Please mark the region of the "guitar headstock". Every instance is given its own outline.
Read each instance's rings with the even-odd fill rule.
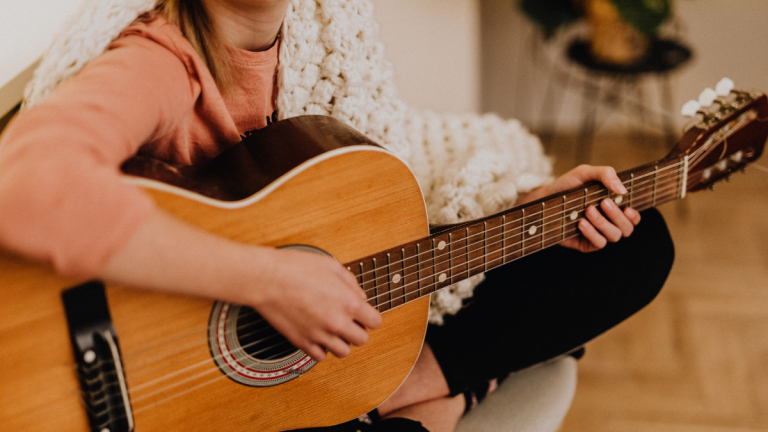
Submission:
[[[684,158],[687,169],[687,191],[694,191],[713,186],[718,181],[741,169],[761,156],[768,134],[768,100],[764,93],[734,90],[732,81],[725,78],[718,83],[715,91],[708,88],[701,93],[698,101],[690,101],[684,105],[682,113],[692,118],[682,139],[671,155]]]

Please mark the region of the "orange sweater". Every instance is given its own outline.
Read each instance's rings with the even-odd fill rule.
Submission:
[[[179,164],[195,164],[213,157],[240,140],[246,132],[264,127],[275,108],[275,76],[278,60],[278,43],[265,52],[250,52],[234,49],[230,50],[239,81],[235,93],[226,99],[220,93],[208,69],[178,28],[160,16],[149,22],[137,22],[125,30],[106,51],[75,78],[64,84],[45,102],[28,110],[10,125],[0,143],[0,246],[31,258],[49,262],[64,274],[88,277],[95,275],[118,248],[126,242],[152,209],[152,201],[136,187],[124,184],[120,178],[119,165],[139,151]]]

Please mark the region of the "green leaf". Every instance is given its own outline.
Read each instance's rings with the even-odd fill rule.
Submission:
[[[532,21],[541,27],[547,38],[551,37],[559,28],[574,22],[580,18],[580,14],[572,0],[521,0],[519,3],[522,10]]]
[[[657,36],[659,27],[671,16],[672,4],[672,0],[611,0],[616,6],[619,13],[626,22],[648,37],[652,38]]]

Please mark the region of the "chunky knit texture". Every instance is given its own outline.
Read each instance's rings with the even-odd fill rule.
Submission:
[[[277,102],[280,118],[309,114],[329,115],[340,119],[381,144],[408,164],[415,174],[424,193],[431,224],[449,224],[474,219],[497,212],[512,205],[519,193],[528,191],[550,180],[551,163],[544,155],[539,141],[516,120],[503,120],[494,115],[444,115],[412,109],[398,98],[391,64],[384,58],[384,46],[378,39],[378,29],[371,0],[291,0],[283,26],[278,77],[279,92]],[[59,85],[76,74],[91,60],[102,53],[111,40],[142,13],[152,8],[156,0],[89,0],[48,50],[25,92],[25,108],[41,102]],[[430,322],[441,323],[443,314],[459,311],[463,299],[471,296],[474,286],[482,280],[481,274],[432,295]]]

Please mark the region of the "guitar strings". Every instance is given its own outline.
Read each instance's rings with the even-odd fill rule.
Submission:
[[[490,255],[504,251],[501,248],[468,260],[455,266],[446,269],[446,272],[450,270],[451,271],[458,267],[462,267],[466,265],[471,261],[475,261],[479,259],[486,258]],[[527,256],[535,250],[540,250],[542,242],[541,240],[536,240],[535,243],[528,246],[524,245],[520,252],[523,254],[520,256]],[[373,297],[369,297],[367,300],[375,299],[392,292],[396,290],[398,291],[404,288],[406,285],[377,295]],[[547,233],[560,232],[567,228],[564,227],[558,227],[542,233],[542,236]],[[566,226],[578,226],[579,220],[566,222]],[[416,283],[434,277],[434,273],[411,283]],[[509,246],[516,246],[529,241],[524,239]],[[489,244],[486,246],[493,246],[503,242],[503,239]],[[651,204],[652,200],[649,201],[641,202],[641,205]],[[550,243],[553,244],[560,243],[565,240],[558,238],[556,243]],[[376,287],[366,290],[368,292],[376,290]],[[380,278],[385,278],[390,276],[386,274],[379,277]],[[497,260],[503,259],[503,256],[496,259]],[[566,229],[573,231],[570,227]],[[462,274],[470,269],[461,272]],[[468,257],[468,253],[463,255]],[[481,264],[481,266],[485,266],[485,264]],[[384,284],[389,283],[385,281]],[[532,250],[529,252],[526,250]]]
[[[229,374],[223,374],[217,377],[175,393],[163,399],[156,401],[149,405],[142,407],[138,407],[134,409],[135,413],[141,412],[147,409],[152,408],[163,403],[167,402],[167,401],[183,395],[189,393],[207,385],[222,379],[226,378]],[[566,238],[572,238],[577,236],[580,234],[575,234]],[[167,387],[161,391],[167,390],[172,387]],[[137,398],[133,401],[138,402],[140,398]],[[143,397],[146,398],[147,396]]]
[[[134,387],[134,392],[139,393],[137,390],[162,380],[170,378],[175,375],[179,374],[198,367],[205,364],[210,364],[210,359],[206,359],[205,361],[192,365],[178,371],[163,376]],[[209,369],[210,370],[186,379],[154,391],[144,395],[135,397],[133,400],[137,402],[160,392],[162,392],[191,380],[199,378],[216,370],[219,370],[216,368]],[[576,229],[569,229],[568,233],[575,233],[577,234],[567,236],[566,239],[573,238],[579,235]],[[403,298],[412,293],[409,293],[391,300]],[[640,204],[642,205],[647,205],[652,201],[647,201]],[[483,265],[469,269],[468,271],[474,270],[479,268]],[[418,280],[422,281],[432,277],[432,276]],[[528,254],[535,252],[531,250]],[[222,356],[214,356],[220,358]],[[575,225],[575,222],[570,223]],[[540,248],[535,251],[541,250]],[[435,285],[434,283],[430,285]]]
[[[433,274],[426,277],[406,284],[393,290],[387,291],[371,298],[378,300],[378,297],[389,296],[394,292],[407,289],[405,288],[416,283],[422,282],[427,279],[435,277]],[[538,248],[540,244],[535,244],[522,249],[521,253],[527,255],[533,253],[529,249]],[[488,256],[489,254],[472,259],[469,263],[463,263],[455,266],[447,270],[453,270],[458,267],[469,266],[472,261]],[[267,339],[261,339],[245,346],[243,348],[247,348],[257,343],[262,343]],[[638,200],[641,200],[650,195],[654,195],[652,191],[651,193],[638,196]],[[390,300],[390,302],[406,296],[412,295],[414,292],[409,292],[400,297],[395,298]],[[261,350],[262,352],[269,349],[272,349],[281,345],[279,344]],[[650,201],[643,202],[641,201],[637,204],[644,205],[653,201],[653,197]],[[570,227],[566,233],[576,232],[576,229],[570,229]],[[656,191],[658,196],[658,192],[664,193],[663,188]],[[569,225],[575,225],[579,222],[570,222]],[[557,228],[551,231],[563,230],[563,228]],[[473,271],[476,268],[471,268],[466,271]],[[500,251],[492,251],[491,254],[497,253]],[[666,188],[671,190],[672,186]],[[483,267],[485,264],[481,264]],[[381,277],[387,277],[385,275]],[[436,283],[432,284],[436,286]],[[263,319],[257,321],[263,321]],[[258,333],[260,330],[254,333]],[[285,342],[281,343],[285,345]],[[272,336],[276,337],[277,335]],[[515,244],[521,243],[519,242]]]
[[[509,236],[509,233],[503,233],[493,236],[487,237],[485,247],[492,247],[500,242],[494,242],[488,243],[488,241],[492,241],[496,238],[500,237],[504,235]],[[237,330],[240,331],[258,324],[263,321],[263,317],[261,319],[244,324],[237,327]],[[390,275],[385,274],[377,277],[371,281],[366,281],[369,282],[380,283],[381,279],[387,279]],[[662,195],[666,193],[668,188],[672,192],[672,186],[658,189],[656,190],[657,195]],[[521,241],[509,244],[507,247],[514,247],[525,241],[531,241],[529,240],[523,240]],[[201,329],[188,333],[191,335],[206,331],[206,329]],[[446,256],[448,253],[436,255],[433,259],[439,259]],[[648,194],[642,194],[637,196],[637,200],[641,200]],[[405,272],[415,266],[411,266],[401,269]],[[371,291],[375,291],[377,287],[374,287],[365,291],[367,293]],[[559,212],[561,213],[551,216],[554,217],[560,217],[564,212]],[[517,237],[523,233],[513,233],[512,236]],[[543,236],[549,233],[554,230],[544,231]],[[246,317],[255,313],[256,312],[252,312],[243,316]],[[558,227],[554,229],[555,231],[562,229]],[[255,333],[250,333],[243,337],[245,337]],[[524,249],[522,253],[526,253]],[[546,222],[541,223],[546,225]],[[133,366],[137,367],[138,365]]]
[[[632,184],[632,188],[640,188],[651,182],[649,181],[639,182],[636,180],[651,175],[652,173],[635,177],[624,182],[626,184]],[[561,217],[566,210],[546,217],[536,223],[546,224],[548,220]],[[469,242],[472,238],[483,234],[483,232],[471,235],[462,240],[457,240],[448,244],[453,245],[466,241]],[[514,224],[523,220],[523,218],[505,222],[505,223],[493,229],[503,229],[509,225]],[[656,182],[665,182],[669,180],[671,174],[664,174],[655,178]],[[417,254],[407,259],[421,258],[421,255],[431,254],[432,250],[428,250]],[[181,336],[182,337],[189,337],[202,331],[206,331],[206,329],[198,329]],[[585,195],[587,197],[605,194],[606,190],[605,189]],[[585,197],[580,198],[566,202],[563,206],[576,202],[582,203]],[[661,168],[658,172],[668,170],[674,168],[678,164],[674,164],[667,167]],[[403,259],[387,264],[390,266],[406,261]],[[132,357],[139,352],[135,352],[125,355],[126,359]],[[418,265],[406,266],[402,271],[408,271],[413,267]],[[358,276],[362,277],[374,271],[373,270],[362,273]],[[258,324],[258,321],[243,325],[245,327]],[[523,226],[519,227],[522,232],[513,234],[514,236],[522,234]],[[525,215],[530,218],[543,212],[539,212],[532,215]],[[592,205],[595,201],[588,201],[587,206]],[[436,259],[444,256],[444,254],[435,256]],[[446,255],[451,251],[446,251]],[[376,280],[382,276],[380,276],[373,280]],[[240,326],[238,330],[243,329]],[[174,341],[167,341],[169,343]]]
[[[378,296],[375,297],[379,297],[382,296],[387,294],[382,294]],[[405,286],[402,288],[398,288],[398,290],[400,289],[404,289],[405,287]],[[657,192],[659,192],[658,189]],[[480,258],[475,258],[478,259]],[[463,264],[462,265],[463,267]]]
[[[228,371],[223,371],[222,375],[216,377],[191,387],[172,394],[165,398],[154,402],[153,404],[148,406],[135,408],[133,412],[139,412],[167,401],[174,398],[190,392],[228,376]],[[201,378],[215,371],[220,370],[217,368],[211,368],[209,370],[188,378],[180,382],[176,382],[172,384],[156,390],[144,395],[133,397],[132,398],[135,404],[150,397],[166,391],[192,380]],[[578,233],[569,236],[565,239],[573,238],[579,235]],[[206,363],[210,364],[210,360],[200,363]],[[166,378],[161,376],[158,380]],[[571,230],[571,232],[576,232],[576,230]]]
[[[423,278],[414,282],[409,282],[409,283],[397,288],[392,291],[398,291],[407,287],[415,283],[421,282]],[[526,254],[531,253],[527,250],[540,246],[538,243],[522,249],[521,253]],[[238,326],[238,330],[251,326],[263,321],[263,318],[249,324]],[[653,194],[650,190],[648,194],[642,194],[637,197],[638,200],[643,200],[644,198]],[[664,188],[656,190],[656,195],[662,195],[666,192]],[[550,232],[564,230],[560,227],[558,227],[541,234],[543,235]],[[509,245],[506,247],[512,247],[529,240],[523,240]],[[370,298],[369,300],[384,296],[390,294],[389,293],[383,293]],[[446,270],[453,270],[458,267],[466,265],[463,263]],[[244,347],[247,348],[256,343],[261,343],[265,340],[261,339],[252,344]],[[376,280],[389,277],[389,276],[385,274],[375,279]],[[500,242],[494,242],[486,245],[484,247],[492,246]],[[493,240],[496,237],[500,237],[501,235],[488,237],[489,240]],[[197,334],[207,329],[201,329],[193,333]],[[257,333],[266,329],[262,329],[247,335],[246,336]],[[375,287],[366,291],[367,292],[373,291],[377,288]],[[672,192],[673,187],[669,186],[667,189]],[[491,253],[504,252],[501,250],[497,251],[492,251]],[[578,221],[568,223],[574,225],[578,223]],[[647,204],[642,201],[638,203],[641,205]],[[478,257],[471,260],[472,261],[482,258],[483,257]],[[423,279],[427,279],[433,276],[429,276]],[[521,234],[515,234],[516,236]],[[248,316],[249,314],[243,315]],[[408,293],[409,295],[413,293]]]
[[[578,236],[577,229],[569,229],[568,233],[574,233],[573,235],[569,235],[566,239],[574,238],[574,237]],[[700,183],[698,179],[695,179],[690,183],[694,186],[698,185],[698,183]],[[638,207],[649,204],[648,200],[647,202],[643,202],[639,203]],[[175,385],[165,387],[165,388],[160,391],[164,391],[172,387],[177,385],[178,384],[173,384]],[[201,386],[211,382],[210,379],[209,381],[200,385]],[[146,395],[142,397],[145,398],[149,396],[150,395]],[[163,402],[165,400],[157,402],[158,404]],[[189,389],[186,391],[191,391],[194,389]],[[407,295],[404,295],[399,298],[405,297]],[[572,224],[578,223],[576,222],[572,222]],[[529,252],[529,254],[534,252],[536,251],[531,251],[533,252]],[[156,395],[157,391],[153,393]],[[140,398],[135,399],[138,401]],[[653,199],[649,202],[653,202]],[[195,388],[199,387],[200,386],[196,386]],[[542,249],[538,249],[536,250],[540,250]],[[207,363],[209,360],[205,362]],[[432,276],[429,277],[433,277],[433,274]],[[171,396],[174,397],[176,396]]]

